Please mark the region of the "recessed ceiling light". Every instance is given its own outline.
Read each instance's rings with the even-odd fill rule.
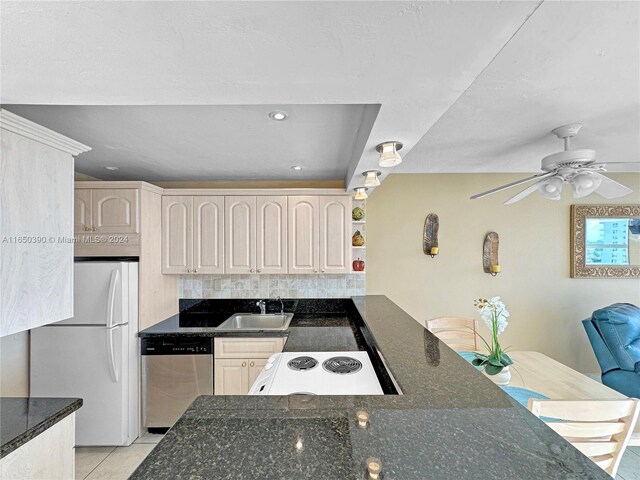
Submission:
[[[300,171],[304,168],[302,166],[298,165],[294,165],[290,167],[292,170],[296,171]]]
[[[376,150],[380,153],[379,162],[379,166],[387,168],[394,167],[402,162],[402,157],[396,152],[403,147],[403,143],[396,141],[389,141],[377,145]]]
[[[283,121],[287,119],[288,116],[286,112],[282,111],[273,111],[269,113],[269,117],[273,120],[279,121]]]
[[[380,181],[378,178],[379,175],[381,175],[381,172],[376,170],[370,170],[362,173],[365,177],[364,186],[367,187],[375,187],[380,185]]]
[[[119,167],[115,166],[105,166],[104,168],[111,171],[115,171],[119,170]]]
[[[366,192],[368,189],[367,187],[358,187],[353,189],[355,192],[354,198],[357,200],[364,200],[368,198],[368,196]]]

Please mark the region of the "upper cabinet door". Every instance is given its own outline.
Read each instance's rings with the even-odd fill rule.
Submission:
[[[92,189],[92,225],[96,234],[100,234],[117,233],[115,234],[139,233],[139,191],[136,189]]]
[[[315,196],[302,196],[298,197],[288,197],[288,255],[289,273],[318,273],[319,267],[319,198]]]
[[[320,235],[319,239],[320,249],[320,273],[350,273],[351,254],[350,239],[349,235],[351,222],[351,196],[320,196]]]
[[[225,259],[225,273],[230,274],[240,273],[242,274],[255,273],[256,269],[256,196],[226,196],[224,221],[225,227],[224,255]]]
[[[257,201],[257,222],[256,269],[257,273],[284,274],[288,273],[287,262],[287,196],[258,196]]]
[[[224,222],[224,196],[194,196],[193,201],[193,273],[204,274],[218,274],[224,272],[223,258],[224,258],[223,240]]]
[[[91,197],[92,189],[75,189],[74,194],[74,233],[86,233],[90,231],[92,227],[91,210]]]
[[[177,274],[190,273],[193,263],[193,196],[162,196],[162,203],[162,273],[169,274]]]

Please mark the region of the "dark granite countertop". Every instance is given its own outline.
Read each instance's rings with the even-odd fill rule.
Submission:
[[[210,337],[274,337],[281,336],[288,337],[283,351],[351,351],[364,349],[364,342],[360,333],[352,318],[355,312],[351,299],[341,299],[313,301],[307,299],[293,300],[285,299],[285,311],[295,313],[288,330],[249,332],[218,331],[214,329],[234,313],[245,311],[256,311],[255,300],[207,300],[201,301],[181,300],[180,311],[182,312],[138,333],[141,338],[157,338],[175,336]],[[279,311],[279,304],[269,300],[270,311]]]
[[[81,407],[83,403],[81,399],[73,398],[50,398],[0,397],[0,439],[1,443],[0,458],[4,457],[49,428]]]
[[[362,322],[359,327],[368,349],[378,352],[403,395],[367,396],[200,396],[134,473],[131,478],[137,480],[180,478],[209,479],[366,479],[366,461],[372,457],[380,460],[383,479],[565,479],[608,479],[604,472],[516,402],[384,296],[365,296],[352,299]],[[369,414],[368,428],[359,428],[355,413],[362,410]]]

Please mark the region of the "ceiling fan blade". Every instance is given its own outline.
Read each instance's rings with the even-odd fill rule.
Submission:
[[[607,165],[612,164],[610,165],[617,164],[621,165],[628,164],[636,164],[640,163],[640,161],[631,161],[627,162],[601,162],[589,164],[586,166],[600,166]]]
[[[602,179],[601,183],[599,187],[594,192],[605,198],[610,199],[622,197],[628,195],[634,191],[629,188],[611,179],[604,175],[597,173],[593,173]]]
[[[542,180],[539,180],[509,199],[504,202],[504,205],[509,205],[517,202],[523,199],[535,191],[539,189],[539,184],[542,183]]]
[[[530,185],[519,193],[516,194],[504,203],[506,205],[510,205],[514,203],[518,202],[524,198],[527,197],[537,190],[542,180],[538,180],[538,181],[531,185]]]
[[[471,195],[470,199],[476,199],[484,197],[507,189],[518,185],[523,184],[535,179],[541,179],[555,174],[555,172],[546,172],[538,174],[498,187],[472,196]]]

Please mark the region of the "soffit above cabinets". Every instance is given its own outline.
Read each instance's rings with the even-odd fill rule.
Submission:
[[[379,105],[206,105],[184,106],[72,106],[50,105],[8,105],[8,109],[37,123],[63,133],[71,134],[92,146],[93,150],[76,158],[76,170],[103,180],[143,180],[151,182],[173,181],[306,180],[344,179],[349,162],[360,157],[363,146],[356,137],[359,131],[369,132],[377,114]],[[275,110],[287,111],[288,118],[283,121],[273,121],[268,113]],[[292,165],[302,165],[302,171],[291,170]],[[117,167],[117,170],[107,170],[104,166]]]

